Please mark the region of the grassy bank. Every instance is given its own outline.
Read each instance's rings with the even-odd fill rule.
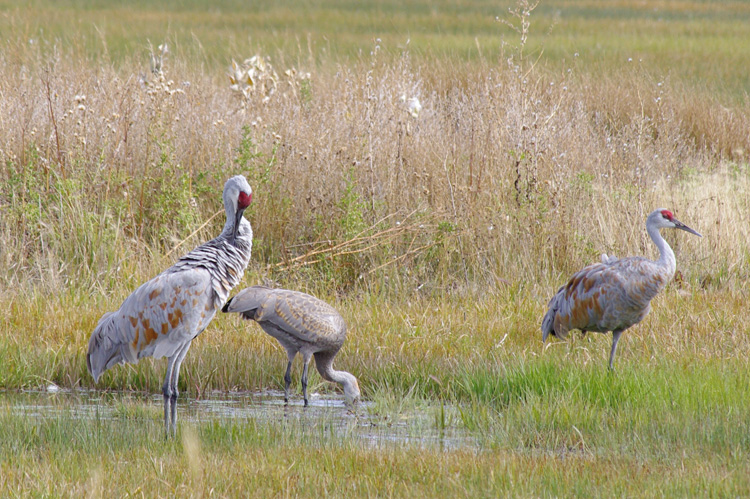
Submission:
[[[213,493],[231,495],[252,489],[270,494],[415,495],[445,490],[464,496],[511,494],[623,493],[628,495],[743,494],[748,490],[746,459],[750,433],[747,340],[742,317],[745,295],[724,291],[684,293],[672,288],[657,299],[652,315],[624,336],[614,374],[605,368],[611,337],[595,334],[542,348],[537,327],[542,305],[521,297],[529,292],[510,291],[493,296],[413,298],[403,303],[370,297],[335,301],[351,325],[349,337],[336,365],[357,374],[368,404],[350,424],[375,425],[387,434],[389,425],[403,426],[418,439],[413,443],[385,442],[375,446],[349,430],[322,420],[215,419],[187,422],[188,402],[181,398],[181,434],[176,443],[164,443],[162,416],[158,397],[165,362],[146,359],[136,366],[121,366],[106,373],[96,389],[130,390],[158,396],[145,401],[110,393],[101,403],[115,414],[110,418],[81,418],[76,403],[55,412],[40,412],[30,417],[18,414],[19,395],[0,394],[0,458],[6,492],[34,491],[54,494],[97,493],[190,494]],[[192,347],[181,376],[184,397],[214,399],[215,391],[281,389],[285,354],[271,338],[235,318],[219,317]],[[84,345],[99,311],[90,312],[77,326],[70,321],[71,302],[51,306],[48,299],[35,312],[46,314],[45,325],[18,322],[3,339],[4,387],[44,388],[50,382],[66,387],[95,388],[85,369]],[[462,434],[472,442],[445,449],[419,443],[418,434]],[[334,389],[312,372],[309,390],[330,398]],[[299,401],[299,363],[294,374],[294,399]],[[412,427],[414,414],[422,415],[419,426]]]
[[[67,421],[55,421],[36,429],[42,434],[52,434],[63,443],[56,444],[45,438],[28,438],[29,442],[47,446],[42,464],[33,451],[19,451],[14,456],[13,465],[4,460],[3,473],[7,492],[21,494],[32,491],[52,495],[97,494],[170,495],[242,495],[250,491],[267,495],[289,495],[381,496],[416,497],[426,494],[448,493],[463,497],[492,496],[506,493],[525,495],[607,494],[610,490],[625,495],[742,495],[748,488],[746,459],[739,456],[714,456],[705,461],[686,456],[676,465],[621,454],[593,456],[575,451],[543,455],[533,452],[495,450],[477,453],[473,451],[424,452],[417,449],[393,447],[377,450],[362,447],[344,438],[333,442],[302,429],[274,424],[261,426],[225,424],[183,431],[189,435],[173,444],[161,442],[159,431],[144,432],[138,424],[101,425],[93,436],[85,436]],[[24,435],[10,434],[17,440],[27,436],[26,425],[15,425],[12,429]]]

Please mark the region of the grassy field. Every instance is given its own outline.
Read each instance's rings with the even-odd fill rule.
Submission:
[[[750,8],[743,2],[542,2],[529,16],[508,14],[509,3],[432,4],[264,2],[249,10],[242,2],[139,4],[124,10],[113,2],[35,1],[21,5],[0,1],[0,295],[0,495],[94,495],[431,496],[696,495],[741,496],[750,494],[750,322],[746,317],[750,271],[750,108],[746,62]],[[94,384],[84,364],[87,340],[102,313],[115,309],[134,288],[222,229],[220,193],[226,177],[244,173],[255,191],[247,216],[255,231],[253,257],[241,286],[264,282],[313,293],[337,306],[349,324],[349,337],[335,365],[358,376],[366,403],[352,424],[404,425],[408,431],[460,432],[469,442],[453,449],[397,441],[375,446],[324,419],[307,422],[247,420],[184,421],[175,442],[164,442],[161,415],[148,401],[119,393],[159,394],[166,362],[146,359],[136,366],[117,366]],[[542,346],[539,327],[548,299],[572,272],[606,254],[657,256],[644,228],[645,216],[656,207],[666,207],[705,237],[665,233],[677,256],[678,273],[641,324],[624,333],[613,374],[605,370],[611,335],[592,334]],[[188,399],[211,399],[215,393],[280,389],[286,355],[273,339],[235,317],[219,316],[192,346],[181,372],[180,390]],[[74,404],[48,397],[60,410],[27,415],[18,408],[52,384],[73,392],[117,390],[100,401],[114,418],[79,418]],[[258,53],[267,59],[246,96],[230,88],[229,65]],[[332,397],[336,389],[312,373],[310,390]],[[428,427],[414,426],[413,414],[427,415]],[[406,107],[413,96],[423,105],[417,114]],[[157,72],[149,64],[168,45]]]
[[[145,57],[148,39],[157,44],[167,39],[176,57],[219,76],[232,58],[245,58],[257,52],[298,65],[338,64],[367,58],[378,38],[384,51],[395,55],[408,45],[411,54],[420,60],[487,60],[493,62],[519,44],[519,37],[496,19],[508,19],[508,10],[516,7],[512,1],[432,2],[410,2],[406,8],[399,2],[305,2],[294,0],[253,2],[252,6],[237,0],[218,0],[209,7],[201,0],[162,2],[133,1],[125,8],[110,0],[92,2],[36,0],[21,3],[0,0],[0,30],[15,53],[27,58],[37,54],[38,44],[49,50],[55,45],[79,56],[126,66]],[[656,78],[670,78],[676,84],[702,90],[707,95],[720,94],[732,100],[746,100],[750,77],[738,68],[747,63],[744,56],[750,48],[746,27],[750,19],[750,7],[744,1],[629,1],[553,0],[539,2],[532,18],[527,43],[528,55],[557,70],[561,61],[572,61],[578,53],[583,70],[597,77],[625,66],[629,58],[643,63]]]

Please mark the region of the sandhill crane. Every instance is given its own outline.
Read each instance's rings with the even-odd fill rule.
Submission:
[[[347,405],[352,404],[361,396],[357,380],[353,375],[347,372],[334,370],[332,366],[334,357],[342,346],[346,336],[346,325],[340,314],[327,303],[305,293],[282,289],[274,289],[263,286],[253,286],[245,289],[229,300],[223,308],[222,312],[239,312],[243,318],[256,321],[266,333],[277,339],[287,352],[288,363],[284,379],[285,383],[285,402],[288,403],[292,361],[299,351],[302,355],[304,363],[302,382],[304,405],[308,406],[307,387],[307,377],[309,361],[314,354],[318,372],[325,380],[338,383],[343,387]]]
[[[196,248],[184,256],[171,267],[141,286],[128,297],[117,311],[103,314],[90,338],[87,359],[88,369],[96,382],[104,371],[119,363],[137,363],[142,357],[169,358],[163,387],[165,431],[168,437],[176,432],[176,402],[178,394],[178,380],[180,367],[193,339],[203,331],[226,300],[232,288],[238,284],[250,259],[252,242],[252,227],[242,215],[252,200],[252,191],[244,176],[239,175],[229,179],[224,185],[223,198],[226,215],[226,224],[218,237]]]
[[[619,259],[605,254],[601,256],[602,263],[595,263],[574,274],[567,284],[561,287],[549,303],[547,312],[542,322],[542,338],[544,343],[549,334],[564,338],[570,329],[599,332],[613,332],[613,341],[609,358],[609,369],[612,370],[618,340],[625,330],[643,319],[650,311],[650,302],[666,285],[673,277],[676,267],[674,252],[658,231],[662,228],[674,228],[681,229],[701,237],[699,233],[680,222],[667,209],[657,209],[647,216],[646,226],[648,234],[659,250],[660,256],[656,262],[643,257],[630,257]]]

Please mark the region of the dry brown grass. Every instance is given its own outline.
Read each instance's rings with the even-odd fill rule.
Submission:
[[[237,172],[247,174],[257,194],[251,217],[257,237],[254,265],[286,269],[303,267],[347,287],[366,274],[366,284],[384,277],[413,286],[547,280],[593,259],[602,250],[620,255],[650,252],[642,224],[646,214],[658,205],[668,207],[707,236],[701,244],[691,241],[680,265],[694,281],[713,271],[701,262],[711,259],[726,268],[746,268],[746,197],[729,195],[747,190],[746,151],[750,151],[750,115],[746,106],[729,109],[695,94],[689,96],[668,81],[656,81],[635,62],[618,75],[596,79],[577,75],[575,65],[553,71],[512,63],[411,62],[408,53],[394,59],[375,50],[370,58],[350,66],[314,67],[308,83],[280,74],[277,92],[265,103],[258,92],[244,102],[222,75],[207,75],[183,61],[165,60],[165,73],[153,76],[141,62],[120,69],[60,55],[47,60],[39,54],[32,65],[4,55],[0,61],[3,92],[0,96],[0,154],[2,158],[2,280],[11,287],[41,284],[56,290],[71,283],[106,287],[147,269],[219,209],[218,194],[224,179]],[[218,232],[220,215],[167,259]],[[418,97],[424,107],[416,118],[410,115],[401,97]],[[293,259],[310,252],[334,258]]]

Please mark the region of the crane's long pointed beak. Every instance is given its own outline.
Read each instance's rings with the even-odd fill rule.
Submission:
[[[676,227],[677,228],[686,231],[695,235],[699,237],[702,237],[702,235],[696,231],[675,219],[672,219],[673,223],[675,223]]]

